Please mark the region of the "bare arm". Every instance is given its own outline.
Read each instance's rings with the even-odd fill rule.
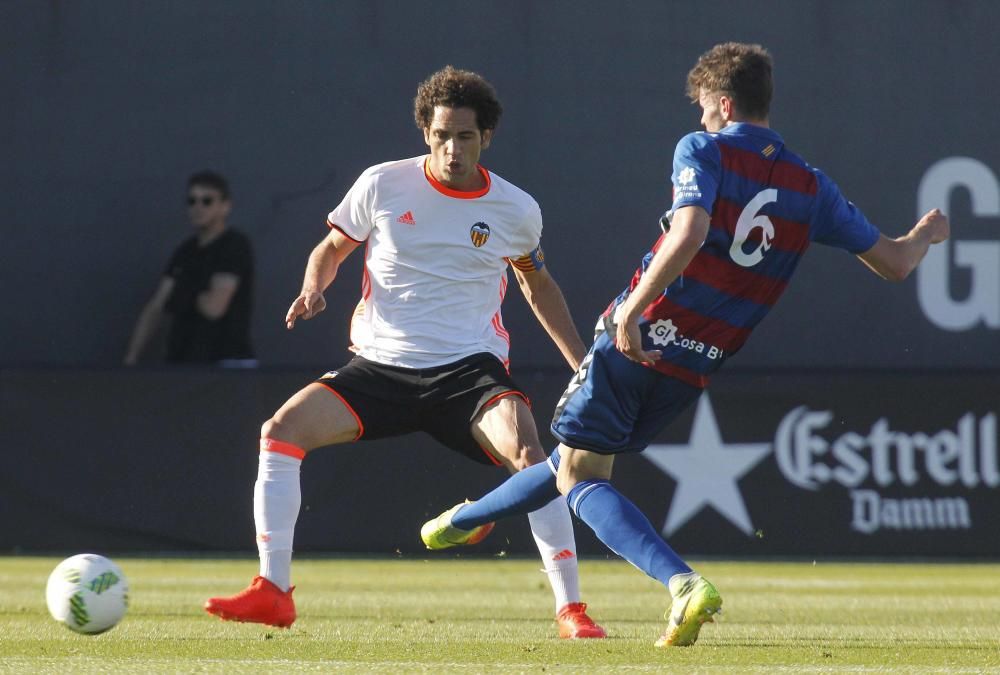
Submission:
[[[882,235],[872,248],[858,256],[861,261],[882,278],[892,281],[902,281],[914,270],[926,254],[930,245],[945,241],[950,235],[950,224],[948,219],[939,209],[933,209],[922,217],[905,236],[894,239]]]
[[[538,270],[526,271],[513,267],[520,288],[536,317],[560,351],[573,370],[577,369],[586,352],[586,348],[572,320],[562,292],[556,281],[544,267]]]
[[[291,305],[286,315],[286,327],[292,330],[297,319],[309,320],[325,309],[326,305],[323,293],[335,278],[340,265],[361,243],[351,239],[335,228],[331,228],[330,232],[314,249],[308,259],[301,292]]]
[[[163,277],[152,297],[143,308],[138,318],[128,345],[123,361],[123,365],[132,366],[137,363],[141,354],[156,331],[163,317],[166,303],[174,287],[174,279],[167,277]]]
[[[674,213],[670,227],[639,283],[623,304],[617,317],[618,323],[616,338],[617,348],[627,357],[637,362],[652,363],[659,359],[661,351],[643,351],[638,321],[643,311],[681,274],[697,253],[706,238],[711,218],[706,210],[698,206],[681,207]]]
[[[238,288],[241,279],[237,274],[219,272],[211,276],[208,289],[199,293],[196,299],[196,306],[199,313],[211,320],[217,320],[225,314]]]

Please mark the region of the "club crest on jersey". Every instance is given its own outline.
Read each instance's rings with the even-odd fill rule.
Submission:
[[[485,223],[481,222],[477,222],[470,228],[470,238],[475,247],[480,247],[484,245],[490,236],[490,227]]]

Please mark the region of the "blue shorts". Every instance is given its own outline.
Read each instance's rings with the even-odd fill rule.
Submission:
[[[641,452],[654,440],[655,436],[700,396],[703,390],[628,359],[615,346],[613,337],[602,329],[595,338],[594,344],[557,405],[551,426],[552,434],[562,443],[570,447],[605,454]]]

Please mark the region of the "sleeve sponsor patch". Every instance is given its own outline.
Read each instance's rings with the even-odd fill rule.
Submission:
[[[672,210],[685,206],[694,205],[701,206],[711,213],[721,175],[721,160],[720,151],[710,135],[700,132],[694,132],[683,137],[678,143],[674,152],[672,177],[673,197]]]

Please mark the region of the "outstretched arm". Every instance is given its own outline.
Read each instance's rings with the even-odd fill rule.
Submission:
[[[292,330],[297,319],[309,320],[325,309],[326,305],[323,293],[334,279],[341,264],[361,243],[351,239],[335,228],[331,228],[330,232],[314,249],[308,259],[301,292],[291,305],[286,315],[286,327]]]
[[[586,353],[586,348],[573,322],[560,287],[546,268],[526,270],[513,267],[520,288],[536,317],[560,351],[573,370],[576,370]]]
[[[948,219],[939,209],[933,209],[922,217],[905,236],[894,239],[882,235],[872,248],[858,256],[861,261],[882,278],[892,281],[902,281],[914,270],[926,254],[930,245],[946,241],[950,235],[950,224]]]
[[[638,321],[643,312],[683,271],[695,256],[705,240],[710,226],[710,217],[707,211],[699,206],[688,206],[678,209],[673,215],[669,229],[638,284],[623,304],[617,318],[618,322],[616,338],[616,346],[627,358],[638,362],[653,363],[660,358],[660,351],[643,351]]]

